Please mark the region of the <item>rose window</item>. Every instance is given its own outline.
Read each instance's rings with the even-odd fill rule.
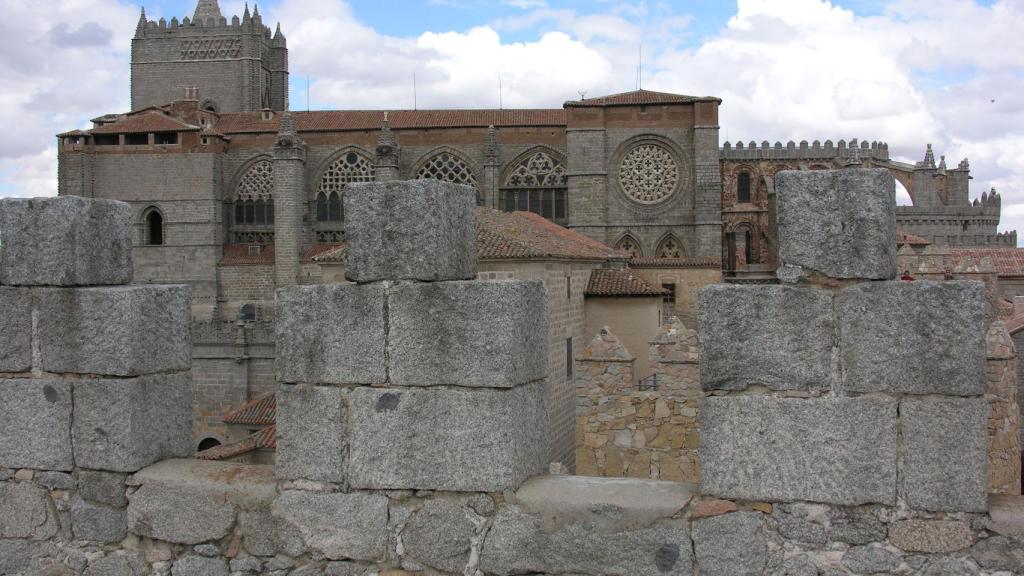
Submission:
[[[669,151],[659,145],[645,144],[635,147],[626,154],[621,163],[619,171],[619,182],[626,196],[640,204],[654,204],[664,200],[672,195],[679,181],[679,171],[677,163]]]

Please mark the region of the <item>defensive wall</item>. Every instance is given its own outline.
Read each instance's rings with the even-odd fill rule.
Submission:
[[[886,574],[1003,576],[1023,573],[1024,505],[1019,497],[986,495],[985,294],[979,282],[895,282],[895,226],[890,176],[882,170],[854,170],[781,174],[779,215],[783,285],[711,286],[700,295],[700,374],[705,397],[699,407],[701,484],[547,475],[544,310],[543,286],[533,281],[476,281],[472,189],[437,183],[367,183],[345,200],[351,244],[346,274],[353,284],[287,287],[277,293],[278,454],[276,467],[180,460],[188,445],[189,398],[173,384],[188,379],[187,298],[178,287],[130,287],[130,219],[120,204],[70,198],[0,201],[0,293],[5,300],[4,333],[0,449],[0,574],[172,575],[591,575]],[[59,214],[61,229],[37,225]],[[411,245],[445,246],[445,250],[408,250]]]

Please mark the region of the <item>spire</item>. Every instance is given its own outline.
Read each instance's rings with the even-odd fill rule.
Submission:
[[[141,37],[144,33],[145,29],[147,25],[147,20],[144,6],[142,7],[139,21],[138,22],[136,32],[136,37]]]
[[[260,15],[259,14],[258,3],[254,3],[254,10],[252,15],[254,19],[259,17]]]
[[[278,22],[276,28],[273,38],[273,47],[286,47],[286,40],[281,30],[280,22]]]
[[[384,113],[384,118],[377,145],[380,151],[382,146],[389,147],[381,152],[385,154],[389,153],[396,148],[397,144],[395,137],[391,130],[387,110]]]
[[[399,179],[399,172],[398,168],[399,158],[397,141],[390,127],[390,123],[387,110],[385,111],[383,121],[376,148],[376,157],[375,180],[380,181],[393,181]]]
[[[218,23],[222,17],[222,15],[217,0],[199,0],[192,20],[193,22],[197,22],[205,24],[209,18],[214,18]]]
[[[246,1],[242,21],[243,25],[248,25],[251,21],[251,14],[247,3]]]
[[[928,143],[927,146],[925,156],[923,162],[919,165],[924,168],[936,168],[932,144]]]
[[[941,156],[936,175],[940,175],[945,176],[947,169],[945,158],[945,156]]]
[[[494,125],[490,125],[486,133],[484,154],[487,164],[497,164],[499,151],[496,135],[496,129]]]

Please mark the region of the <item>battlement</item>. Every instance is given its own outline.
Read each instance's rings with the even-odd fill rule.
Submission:
[[[848,141],[841,139],[836,143],[828,139],[823,143],[817,139],[810,143],[804,139],[799,144],[791,140],[785,145],[778,141],[772,145],[766,140],[758,144],[752,140],[747,144],[737,140],[735,145],[727,141],[720,149],[720,158],[724,160],[781,159],[834,159],[838,158],[861,159],[870,159],[878,161],[889,161],[889,147],[887,143],[874,141],[870,142],[856,139]]]

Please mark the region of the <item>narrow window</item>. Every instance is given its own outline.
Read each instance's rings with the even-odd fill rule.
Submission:
[[[178,133],[174,132],[166,132],[162,133],[155,133],[155,144],[160,145],[173,145],[178,143]]]
[[[573,354],[572,337],[566,338],[566,378],[573,378]]]
[[[567,190],[557,190],[555,194],[555,220],[565,220],[567,217]]]
[[[320,192],[317,197],[316,217],[318,222],[324,222],[328,221],[329,214],[328,216],[327,196],[322,192]]]
[[[255,322],[256,318],[256,310],[254,304],[246,304],[241,307],[239,315],[239,320],[246,322]]]
[[[571,276],[566,275],[568,276],[565,277],[566,281],[566,297],[567,299],[571,299],[571,293],[572,287]]]
[[[544,190],[542,193],[542,216],[548,219],[553,219],[554,215],[553,206],[553,193],[549,190]]]
[[[738,176],[737,187],[738,187],[737,196],[737,201],[740,203],[749,203],[751,200],[751,175],[747,172],[740,172]]]
[[[528,211],[528,191],[520,191],[518,194],[518,205],[517,210],[522,211]]]
[[[676,300],[676,283],[666,283],[661,285],[666,293],[663,297],[663,302],[669,304],[675,304]]]
[[[152,210],[146,217],[147,233],[147,240],[149,245],[161,245],[164,243],[163,236],[163,219],[160,213],[156,210]]]
[[[530,191],[530,211],[541,215],[541,202],[540,197],[541,191],[536,189]]]
[[[266,224],[266,204],[262,199],[258,199],[255,203],[255,224]]]
[[[266,207],[267,213],[266,211],[267,224],[274,224],[274,202],[273,198],[268,198]]]
[[[334,222],[338,222],[342,221],[342,208],[340,196],[337,192],[332,192],[328,201],[329,221]]]
[[[247,224],[251,224],[255,223],[255,206],[253,200],[246,200],[245,203],[245,215],[244,222]]]
[[[752,246],[752,236],[750,230],[744,232],[745,238],[745,253],[746,261],[749,265],[755,263],[752,256],[753,255]]]
[[[234,204],[235,212],[235,224],[237,225],[244,224],[244,205],[243,201],[236,200]]]

